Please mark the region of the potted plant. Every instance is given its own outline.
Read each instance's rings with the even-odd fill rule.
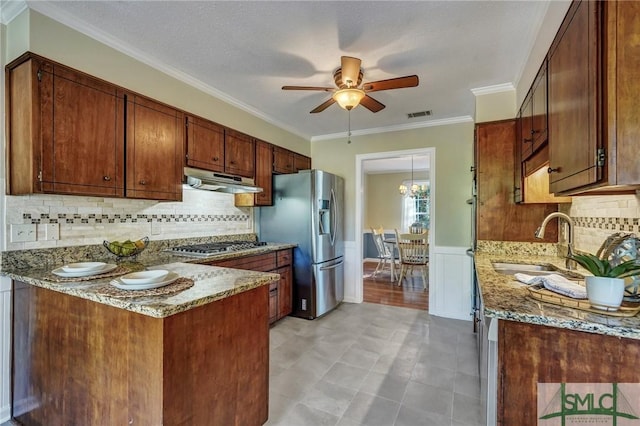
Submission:
[[[601,258],[591,254],[577,254],[570,257],[594,275],[585,277],[587,296],[593,308],[611,311],[617,310],[621,304],[623,299],[625,288],[625,283],[624,278],[640,274],[640,263],[637,263],[635,259],[624,262],[614,266],[606,259]]]

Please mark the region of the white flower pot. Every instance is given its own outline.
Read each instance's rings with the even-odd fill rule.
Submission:
[[[611,311],[617,311],[623,300],[625,285],[624,279],[616,278],[589,276],[585,278],[587,295],[589,302],[593,308]]]

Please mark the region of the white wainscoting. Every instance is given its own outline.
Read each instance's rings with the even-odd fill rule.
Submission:
[[[361,303],[363,299],[362,282],[358,284],[357,277],[359,270],[361,271],[362,267],[362,261],[358,257],[356,253],[356,246],[355,241],[344,241],[344,258],[345,262],[344,273],[344,302],[353,303]]]
[[[11,336],[11,280],[7,277],[1,276],[0,279],[0,369],[0,423],[10,420],[10,405],[11,401],[10,394],[10,358]]]
[[[469,247],[442,247],[434,246],[430,251],[430,265],[431,271],[429,289],[429,314],[449,318],[472,321],[471,313],[472,305],[472,279],[473,267],[472,258],[466,254]]]

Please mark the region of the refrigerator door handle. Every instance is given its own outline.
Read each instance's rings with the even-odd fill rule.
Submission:
[[[337,215],[338,209],[337,202],[334,190],[332,187],[331,192],[331,204],[332,208],[331,217],[333,224],[333,228],[331,231],[331,242],[332,246],[335,246],[335,242],[337,231]]]
[[[344,264],[344,260],[341,260],[341,261],[337,263],[330,266],[326,266],[320,267],[320,269],[321,271],[334,269],[343,264]]]

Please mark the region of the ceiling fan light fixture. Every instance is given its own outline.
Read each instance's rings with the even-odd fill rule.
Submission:
[[[350,110],[357,106],[363,98],[364,98],[365,94],[364,90],[355,88],[345,88],[347,89],[342,89],[335,92],[332,97],[342,108],[346,110]]]

